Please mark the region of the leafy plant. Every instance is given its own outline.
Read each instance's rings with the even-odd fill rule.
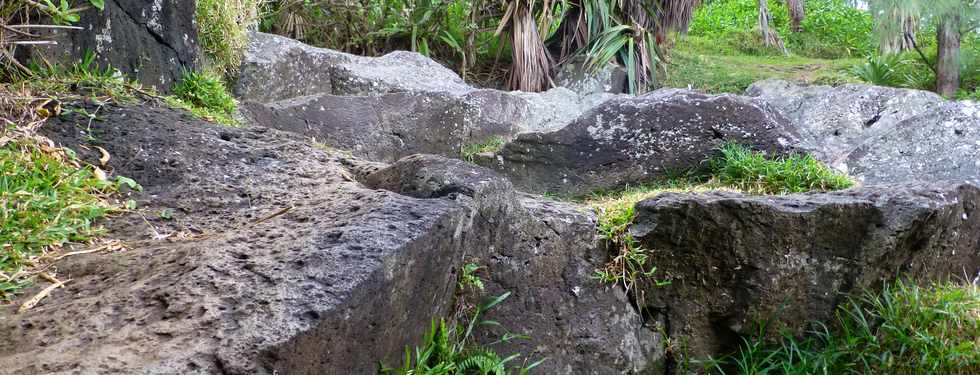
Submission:
[[[395,369],[380,365],[381,374],[409,375],[420,374],[432,375],[445,374],[468,374],[472,373],[501,375],[513,373],[523,375],[542,363],[544,359],[528,364],[526,360],[518,367],[509,364],[520,358],[520,353],[503,358],[487,347],[474,344],[473,336],[477,327],[484,326],[499,326],[498,322],[482,319],[485,313],[511,296],[509,292],[478,305],[471,318],[463,324],[448,324],[445,319],[434,320],[429,331],[423,338],[422,344],[414,349],[406,348],[403,364]],[[521,338],[521,336],[507,334],[489,346]]]
[[[976,285],[959,285],[951,283],[942,283],[924,287],[905,281],[900,281],[884,287],[880,293],[866,292],[862,297],[850,298],[838,308],[834,324],[814,323],[814,328],[807,337],[799,338],[785,332],[777,343],[764,340],[765,327],[754,337],[746,338],[740,352],[730,357],[711,362],[716,373],[725,373],[723,366],[732,365],[742,374],[842,374],[870,374],[874,373],[895,374],[929,373],[934,374],[968,374],[980,372],[980,314],[980,293]]]
[[[896,69],[901,62],[899,55],[886,55],[884,56],[869,56],[866,62],[855,67],[852,72],[855,76],[868,83],[883,86],[897,87],[903,83],[903,78]]]
[[[480,291],[484,291],[484,284],[482,279],[477,274],[477,272],[484,268],[474,263],[467,263],[461,268],[461,272],[457,286],[458,290],[465,290],[470,288],[474,288]]]

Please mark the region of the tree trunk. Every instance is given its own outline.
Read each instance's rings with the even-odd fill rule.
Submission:
[[[801,32],[802,30],[801,24],[805,17],[805,0],[786,0],[790,19],[791,23],[791,30],[794,32]]]
[[[878,20],[879,24],[879,29],[886,27],[882,24],[890,25],[887,27],[894,28],[883,32],[879,32],[880,37],[879,44],[879,51],[881,55],[895,54],[913,49],[915,40],[914,39],[918,31],[918,19],[914,16],[901,14],[896,11],[891,14],[886,16],[881,16],[888,18]],[[897,27],[892,25],[900,25],[900,31]]]
[[[767,0],[758,0],[759,12],[759,27],[766,45],[779,50],[785,54],[789,54],[778,34],[770,25],[772,21],[772,17],[768,9]]]
[[[936,70],[937,76],[936,89],[938,94],[948,97],[954,96],[959,88],[959,64],[960,36],[960,14],[949,14],[942,17],[939,23],[937,32],[938,54]]]

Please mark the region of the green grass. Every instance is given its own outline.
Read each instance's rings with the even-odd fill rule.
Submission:
[[[672,52],[667,68],[668,75],[664,83],[666,87],[689,88],[708,93],[743,93],[752,83],[765,79],[774,78],[803,83],[822,84],[842,84],[858,81],[849,72],[854,66],[862,62],[862,58],[836,59],[821,59],[804,57],[796,55],[787,56],[779,55],[748,55],[716,45],[706,38],[688,36],[678,41]]]
[[[138,189],[132,180],[121,178],[114,182],[102,180],[91,165],[79,168],[72,165],[73,159],[70,153],[54,152],[45,153],[36,145],[25,141],[20,144],[10,143],[0,149],[0,241],[3,245],[0,251],[0,300],[8,299],[30,282],[28,271],[34,266],[32,258],[70,242],[86,242],[104,233],[103,229],[95,222],[121,207],[109,203],[106,198],[125,184]]]
[[[494,136],[481,143],[464,145],[461,150],[461,155],[463,159],[472,163],[474,161],[477,154],[489,152],[498,152],[507,142],[507,140],[499,136]]]
[[[237,102],[228,92],[221,78],[213,74],[205,72],[185,72],[181,80],[172,89],[173,95],[166,99],[169,105],[186,109],[198,117],[225,125],[233,126],[238,125],[238,121],[235,117],[237,110]]]
[[[808,155],[791,155],[786,157],[772,158],[741,145],[730,143],[722,147],[720,156],[709,161],[709,167],[714,178],[719,184],[747,192],[765,194],[776,194],[839,190],[852,187],[856,184],[853,179],[830,168]]]
[[[761,327],[759,337],[746,339],[741,351],[731,357],[711,362],[715,372],[722,372],[724,366],[732,366],[742,374],[980,374],[980,292],[976,285],[962,285],[951,283],[940,283],[925,287],[902,281],[885,287],[880,293],[865,293],[861,298],[851,298],[838,308],[835,321],[829,326],[819,323],[807,337],[799,338],[786,334],[777,342],[770,342],[760,338],[766,329]]]
[[[260,0],[198,0],[196,4],[195,22],[197,27],[199,41],[207,60],[206,70],[218,75],[223,75],[235,72],[241,63],[248,41],[248,27],[257,23]]]

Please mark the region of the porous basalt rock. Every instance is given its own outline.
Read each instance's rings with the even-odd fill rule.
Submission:
[[[540,368],[547,373],[606,373],[654,367],[662,357],[660,338],[644,326],[622,292],[609,291],[590,275],[605,259],[605,250],[595,241],[595,217],[574,207],[516,194],[508,182],[487,169],[435,156],[414,156],[386,166],[318,150],[296,135],[265,128],[226,128],[213,126],[171,109],[141,106],[132,108],[103,107],[104,121],[82,126],[88,119],[75,115],[53,120],[42,131],[58,143],[73,147],[84,143],[104,147],[112,156],[108,170],[141,181],[146,191],[135,195],[141,210],[112,219],[109,234],[125,241],[130,249],[122,253],[78,255],[58,265],[58,275],[72,280],[28,312],[16,315],[14,305],[0,311],[0,368],[17,374],[64,373],[189,373],[270,374],[374,373],[378,362],[400,364],[405,347],[417,345],[433,319],[448,315],[456,288],[456,270],[466,259],[488,267],[487,293],[513,292],[513,296],[490,315],[515,333],[530,333],[530,339],[494,346],[502,355],[520,351],[534,358],[550,357]],[[82,159],[97,163],[101,154],[92,147],[78,149]],[[169,221],[154,213],[172,209]],[[481,337],[487,345],[495,334]]]
[[[346,150],[359,157],[377,161],[390,162],[415,153],[426,153],[457,157],[465,145],[485,142],[494,137],[509,138],[520,131],[519,125],[528,110],[524,101],[501,92],[492,90],[474,90],[462,95],[434,92],[405,92],[366,96],[341,96],[322,94],[303,97],[266,104],[247,101],[242,108],[258,124],[305,135],[331,147]]]
[[[622,97],[609,100],[581,116],[570,124],[557,130],[522,133],[495,155],[482,158],[478,163],[492,168],[511,179],[518,188],[529,192],[580,195],[603,189],[610,189],[651,181],[698,168],[726,142],[737,142],[774,155],[784,155],[798,149],[799,139],[786,120],[766,106],[745,97],[731,95],[709,96],[683,90],[665,89],[637,97]]]
[[[839,86],[803,85],[780,80],[765,80],[754,83],[747,89],[746,94],[768,102],[795,124],[804,142],[810,143],[820,158],[839,166],[853,150],[875,136],[895,130],[901,122],[939,107],[944,100],[933,92],[858,84],[850,84]]]
[[[669,285],[650,290],[645,295],[645,307],[669,323],[667,331],[672,342],[685,343],[691,358],[719,357],[736,351],[743,337],[754,335],[759,324],[767,324],[769,335],[776,336],[783,330],[802,335],[813,321],[831,322],[834,310],[848,293],[859,293],[900,277],[922,282],[975,276],[980,268],[980,190],[976,186],[951,183],[918,183],[885,187],[867,187],[849,191],[768,197],[753,197],[732,193],[682,194],[669,193],[637,204],[636,218],[629,231],[644,249],[649,249],[650,264],[657,266],[657,279],[670,281]]]

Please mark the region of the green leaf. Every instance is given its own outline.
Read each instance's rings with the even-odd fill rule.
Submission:
[[[89,0],[91,5],[98,9],[99,11],[104,10],[104,6],[105,6],[104,0]]]

